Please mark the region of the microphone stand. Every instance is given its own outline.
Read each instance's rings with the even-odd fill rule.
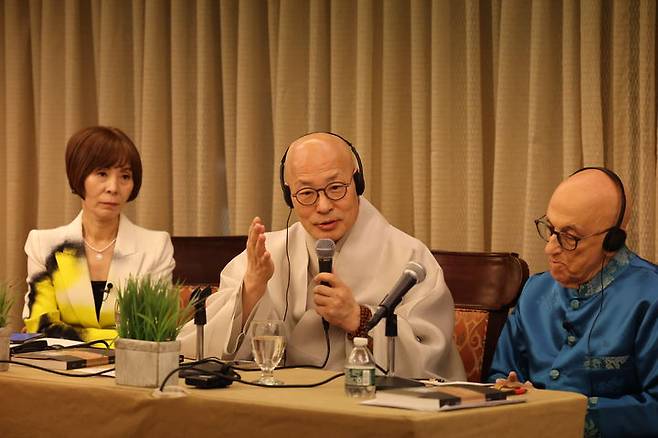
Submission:
[[[386,318],[385,334],[387,338],[387,374],[383,376],[376,376],[375,381],[377,390],[382,390],[399,388],[423,386],[423,384],[415,380],[397,376],[395,374],[395,359],[396,339],[398,334],[397,321],[397,316],[394,312],[394,305],[387,309]]]
[[[196,326],[196,360],[199,361],[204,358],[204,327],[207,321],[205,307],[206,298],[211,294],[211,287],[207,287],[202,290],[198,289],[194,291],[191,297],[194,301],[195,311],[194,322]]]
[[[211,293],[211,288],[208,286],[203,289],[199,288],[196,288],[191,295],[191,299],[194,300],[195,313],[194,318],[194,322],[196,326],[196,360],[201,361],[204,357],[204,327],[207,321],[205,306],[206,299]],[[195,367],[209,371],[213,371],[219,366],[213,362],[207,362]],[[188,376],[199,374],[199,371],[190,369],[183,369],[179,371],[179,377],[190,377]]]
[[[204,358],[204,326],[200,324],[196,326],[196,360],[199,361]]]

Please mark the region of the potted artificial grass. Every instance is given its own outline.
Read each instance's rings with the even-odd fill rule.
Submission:
[[[9,313],[13,303],[13,301],[10,296],[9,288],[5,283],[0,283],[0,360],[8,361],[10,356],[10,329],[8,326],[8,321]],[[9,363],[0,363],[0,371],[7,371],[9,367]]]
[[[130,278],[120,288],[117,295],[118,331],[118,338],[116,342],[116,384],[145,387],[159,387],[166,376],[173,370],[178,367],[179,361],[180,342],[176,338],[182,327],[192,314],[193,302],[181,308],[180,301],[179,287],[166,280],[154,280],[147,276],[139,278]],[[177,385],[177,376],[174,376],[167,381],[167,385]]]

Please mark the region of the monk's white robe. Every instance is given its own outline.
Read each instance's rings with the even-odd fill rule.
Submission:
[[[454,304],[441,269],[431,253],[423,243],[390,225],[368,201],[361,197],[358,217],[353,227],[339,242],[333,260],[333,272],[352,290],[355,300],[375,312],[377,305],[397,281],[408,261],[415,261],[424,266],[427,272],[426,279],[412,288],[396,309],[398,320],[398,337],[396,341],[396,375],[411,377],[441,377],[461,380],[465,378],[462,362],[452,339],[454,320]],[[219,291],[207,299],[208,322],[205,328],[205,355],[228,359],[252,359],[249,325],[252,320],[284,319],[287,332],[286,365],[322,364],[326,353],[326,344],[321,318],[315,311],[313,299],[313,277],[319,272],[314,240],[298,222],[288,228],[289,264],[286,257],[286,230],[266,233],[266,248],[271,254],[276,269],[264,294],[242,328],[242,284],[247,265],[246,251],[237,256],[222,270]],[[344,330],[332,325],[329,330],[331,346],[327,369],[341,370],[352,346]],[[373,338],[373,351],[376,362],[386,369],[387,339],[384,332],[385,324],[384,320],[369,333]],[[183,354],[189,357],[195,357],[195,325],[191,321],[181,332]],[[286,314],[286,293],[289,271],[288,306]]]

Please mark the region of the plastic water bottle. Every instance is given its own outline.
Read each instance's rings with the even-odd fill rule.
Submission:
[[[360,338],[358,337],[353,339],[354,347],[349,356],[345,365],[345,392],[347,396],[359,398],[370,398],[374,396],[375,392],[375,362],[367,346],[368,342],[367,338]]]

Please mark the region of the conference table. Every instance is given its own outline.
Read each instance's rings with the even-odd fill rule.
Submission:
[[[280,437],[481,437],[487,436],[514,437],[582,437],[587,397],[574,393],[533,389],[523,396],[528,400],[523,403],[441,412],[430,412],[361,405],[358,400],[344,396],[342,377],[322,386],[313,388],[259,388],[236,383],[225,389],[199,389],[188,387],[181,378],[177,386],[185,388],[186,394],[176,398],[155,397],[152,389],[118,386],[112,377],[91,377],[79,378],[59,376],[11,364],[9,371],[0,372],[0,437],[140,437],[229,436],[273,438]],[[336,374],[329,371],[304,369],[276,370],[275,375],[286,383],[314,383]],[[255,380],[257,372],[241,372],[243,380]]]

